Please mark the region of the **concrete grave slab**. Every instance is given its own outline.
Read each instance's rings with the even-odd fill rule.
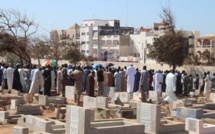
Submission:
[[[97,99],[93,97],[85,96],[84,95],[83,106],[84,108],[88,108],[89,109],[93,108],[97,108]]]

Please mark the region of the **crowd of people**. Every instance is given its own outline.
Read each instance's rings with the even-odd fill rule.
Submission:
[[[51,90],[56,90],[61,96],[65,96],[65,86],[69,85],[74,86],[75,90],[75,101],[78,105],[80,101],[80,96],[83,91],[88,95],[93,97],[97,95],[99,96],[103,95],[104,87],[115,87],[115,92],[141,92],[141,96],[142,101],[146,101],[146,99],[149,93],[149,90],[154,90],[158,92],[160,96],[162,96],[162,92],[166,92],[167,97],[163,101],[172,101],[176,99],[176,96],[189,96],[189,92],[195,90],[199,90],[199,76],[197,73],[195,79],[193,79],[192,75],[188,75],[185,71],[180,72],[171,70],[169,71],[151,70],[147,70],[147,66],[143,66],[142,72],[139,68],[134,68],[132,63],[130,63],[129,67],[120,67],[116,68],[112,67],[105,68],[101,66],[94,68],[90,66],[83,67],[64,64],[59,67],[50,67],[52,66],[41,67],[26,65],[21,66],[18,62],[14,67],[12,64],[0,64],[1,67],[0,72],[0,82],[3,89],[9,89],[7,90],[15,89],[22,92],[34,94],[37,93],[43,94],[49,96],[51,95]],[[204,76],[202,84],[200,87],[200,92],[205,94],[209,93],[211,88],[215,88],[215,73],[212,78],[209,71]],[[209,83],[212,81],[212,84]]]

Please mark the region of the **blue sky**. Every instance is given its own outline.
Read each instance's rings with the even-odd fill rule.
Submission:
[[[202,36],[209,33],[215,33],[215,7],[214,9],[215,1],[213,0],[0,0],[0,8],[5,9],[15,9],[25,11],[30,18],[34,18],[36,22],[40,25],[39,33],[46,34],[50,31],[56,29],[67,29],[75,23],[81,24],[83,20],[90,19],[119,19],[122,26],[130,26],[138,28],[142,26],[151,28],[154,22],[160,22],[161,20],[159,16],[162,6],[170,6],[176,18],[176,23],[177,29],[190,30],[196,30],[200,31]],[[127,15],[127,21],[125,20]]]

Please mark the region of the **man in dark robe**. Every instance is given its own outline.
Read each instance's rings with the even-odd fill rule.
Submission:
[[[113,69],[109,68],[107,74],[107,87],[112,87],[113,85],[113,77],[112,70]]]
[[[185,73],[184,72],[184,76],[183,81],[184,79],[183,83],[184,85],[183,86],[184,96],[188,96],[189,94],[189,88],[190,80],[189,76]]]
[[[18,71],[18,69],[21,67],[19,66],[21,65],[17,64],[14,71],[13,84],[13,89],[15,89],[19,91],[23,92],[22,89],[22,85],[20,81],[20,75]]]
[[[134,88],[133,92],[135,92],[139,91],[139,85],[140,77],[141,73],[140,73],[138,68],[136,68],[136,71],[134,84]]]
[[[83,88],[82,92],[85,92],[86,90],[88,82],[87,84],[87,78],[90,73],[90,71],[88,65],[85,69],[84,67],[84,72],[87,74],[84,74],[83,81]]]
[[[51,96],[51,67],[48,65],[44,71],[43,73],[44,81],[44,95]]]
[[[166,92],[166,83],[165,82],[167,73],[169,72],[167,71],[166,70],[163,74],[163,79],[162,88],[162,92]]]
[[[177,96],[182,94],[182,87],[181,78],[182,80],[181,76],[182,76],[180,72],[178,72],[178,75],[176,77],[176,94]]]
[[[88,96],[93,97],[94,97],[94,87],[95,81],[94,76],[95,78],[95,73],[93,70],[92,73],[90,73],[87,77],[87,81],[86,92]]]
[[[62,69],[62,73],[61,86],[62,92],[62,96],[65,97],[65,88],[68,84],[69,85],[71,86],[72,84],[67,74],[67,69],[65,67]]]

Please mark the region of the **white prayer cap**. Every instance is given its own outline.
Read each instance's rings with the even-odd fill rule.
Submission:
[[[130,63],[130,66],[133,66],[133,63]]]

